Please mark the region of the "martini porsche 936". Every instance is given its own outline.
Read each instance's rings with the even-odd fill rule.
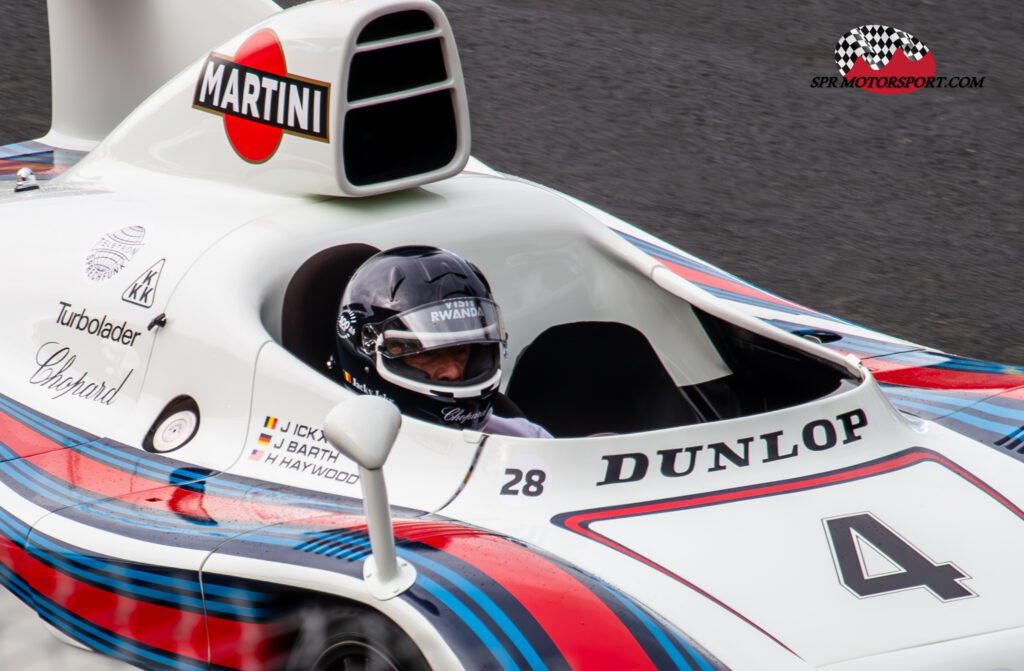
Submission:
[[[453,35],[443,12],[428,0],[320,1],[283,11],[268,0],[220,2],[50,0],[54,117],[47,137],[0,149],[2,246],[0,320],[0,581],[65,640],[147,669],[583,669],[819,670],[1013,668],[1024,666],[1024,576],[1017,565],[1024,546],[1024,369],[958,358],[864,329],[766,293],[580,201],[488,168],[470,156],[469,110]],[[520,437],[405,417],[384,397],[363,393],[336,361],[340,300],[354,271],[378,251],[409,245],[434,245],[469,259],[486,278],[501,315],[503,399],[552,437]]]

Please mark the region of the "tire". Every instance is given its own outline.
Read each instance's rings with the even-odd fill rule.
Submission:
[[[323,609],[312,609],[303,614],[301,632],[291,653],[288,666],[289,671],[430,671],[429,665],[409,636],[386,616],[370,608],[352,605]]]

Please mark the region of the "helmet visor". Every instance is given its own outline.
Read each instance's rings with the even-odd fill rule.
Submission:
[[[396,315],[386,320],[379,326],[380,340],[378,350],[383,357],[392,359],[430,350],[464,344],[489,343],[504,343],[504,331],[498,306],[489,299],[468,297],[449,299],[433,302]]]

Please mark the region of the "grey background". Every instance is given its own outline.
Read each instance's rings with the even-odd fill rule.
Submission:
[[[470,96],[475,155],[495,168],[541,182],[592,203],[776,294],[866,326],[954,353],[1007,363],[1024,364],[1024,340],[1019,335],[1024,288],[1021,211],[1024,99],[1020,82],[1023,22],[1020,3],[929,0],[893,2],[683,3],[666,0],[626,3],[603,0],[442,0],[458,39]],[[876,22],[909,31],[933,50],[938,75],[986,77],[982,89],[928,90],[886,97],[859,90],[812,89],[811,78],[838,74],[832,55],[835,41],[853,27]],[[0,144],[39,137],[49,123],[49,72],[46,27],[42,1],[0,0]],[[5,656],[27,639],[0,618],[0,650]],[[3,612],[17,611],[1,597]]]

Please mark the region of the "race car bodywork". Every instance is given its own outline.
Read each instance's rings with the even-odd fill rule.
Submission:
[[[407,669],[870,669],[1011,668],[1024,662],[1016,550],[1024,548],[1024,370],[950,356],[856,326],[766,293],[582,202],[488,168],[469,156],[468,110],[454,39],[441,9],[426,0],[313,3],[278,13],[272,3],[239,1],[222,6],[215,25],[142,72],[155,89],[171,63],[183,70],[133,109],[135,93],[75,112],[67,88],[95,74],[54,41],[54,130],[45,138],[2,149],[0,171],[9,178],[26,165],[51,182],[0,196],[5,244],[0,272],[0,580],[62,636],[147,669],[327,669],[347,656]],[[374,551],[363,501],[367,469],[334,448],[324,418],[356,397],[329,366],[340,294],[353,269],[376,251],[404,244],[431,244],[453,250],[478,264],[490,282],[510,332],[503,390],[554,439],[528,439],[448,429],[405,417],[384,468],[397,556],[415,575],[410,587],[382,598],[363,571]],[[54,38],[83,33],[78,11],[119,37],[109,4],[50,2]],[[155,1],[135,4],[181,22],[195,7]]]

